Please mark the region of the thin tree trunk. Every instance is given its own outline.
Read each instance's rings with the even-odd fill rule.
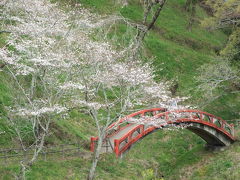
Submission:
[[[26,172],[26,165],[24,165],[23,161],[20,162],[21,168],[20,173],[18,177],[15,178],[18,180],[25,180],[26,178],[26,174],[25,176]]]
[[[159,6],[154,15],[152,19],[152,22],[149,24],[147,29],[149,30],[152,29],[152,28],[154,25],[157,19],[158,18],[163,7],[166,2],[166,0],[161,0],[163,1],[159,2]]]
[[[185,4],[185,9],[186,11],[190,11],[190,7],[192,3],[192,0],[187,0]]]
[[[94,156],[91,168],[89,172],[87,180],[93,180],[94,178],[96,169],[100,154],[101,148],[102,148],[103,136],[101,136],[100,138],[99,136],[98,143],[98,144],[94,154]]]
[[[159,1],[156,3],[160,5],[159,6],[155,12],[150,23],[147,27],[146,29],[143,29],[145,30],[139,28],[138,31],[136,39],[136,47],[137,45],[136,49],[138,50],[141,43],[144,39],[148,31],[152,29],[158,18],[163,7],[166,2],[166,0],[161,0],[163,1]],[[147,6],[145,5],[147,9],[145,11],[143,23],[146,23],[146,21],[151,9],[152,9],[155,4],[152,3]],[[135,52],[134,55],[135,58],[135,54],[138,52]]]
[[[39,154],[42,150],[44,146],[45,139],[48,132],[49,127],[50,123],[50,119],[47,123],[46,128],[41,136],[40,142],[38,143],[37,141],[39,140],[36,140],[36,148],[34,149],[34,153],[30,161],[29,161],[25,163],[23,162],[25,161],[21,161],[21,169],[19,174],[18,177],[19,180],[24,180],[26,179],[25,174],[26,174],[26,170],[28,170],[34,163],[37,159]]]
[[[153,3],[148,1],[149,0],[144,0],[144,14],[143,23],[145,24],[147,22],[147,18],[150,12],[152,7],[154,4]]]

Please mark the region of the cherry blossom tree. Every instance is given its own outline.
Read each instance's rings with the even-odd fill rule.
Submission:
[[[95,42],[91,37],[92,34],[96,36],[94,29],[103,29],[110,26],[114,23],[124,22],[132,28],[135,24],[122,17],[114,16],[97,16],[91,13],[77,4],[73,7],[69,7],[66,12],[58,8],[58,4],[52,4],[45,0],[24,0],[22,1],[2,1],[3,6],[3,22],[9,22],[2,25],[3,29],[10,32],[7,45],[0,50],[0,58],[3,62],[4,66],[3,70],[12,77],[13,83],[12,84],[16,92],[12,106],[7,108],[9,113],[7,117],[15,130],[21,145],[23,149],[27,151],[29,147],[34,148],[34,154],[30,160],[25,160],[21,161],[21,172],[19,178],[24,179],[26,170],[30,168],[36,160],[44,145],[45,140],[50,131],[49,126],[54,119],[63,118],[62,115],[67,113],[73,108],[82,108],[91,116],[96,125],[97,131],[99,137],[88,179],[93,179],[98,161],[102,144],[110,124],[118,119],[129,110],[133,110],[137,107],[155,106],[166,107],[171,107],[171,102],[179,102],[179,97],[172,98],[169,90],[169,82],[155,82],[153,70],[150,64],[145,64],[135,55],[136,49],[141,48],[134,43],[139,43],[139,39],[136,41],[138,34],[133,34],[131,42],[128,46],[117,49],[110,40],[109,43],[106,38],[100,38]],[[31,137],[31,143],[26,143],[26,137]],[[160,12],[165,1],[158,1],[163,3],[158,10]],[[153,17],[153,24],[157,20]],[[132,31],[134,33],[138,31]]]
[[[30,168],[37,158],[44,146],[46,136],[49,134],[49,126],[53,119],[61,118],[61,114],[65,113],[70,108],[65,106],[67,99],[63,98],[62,94],[65,93],[66,83],[71,87],[71,79],[80,69],[81,61],[81,57],[78,57],[78,50],[84,47],[79,47],[76,42],[86,43],[88,39],[84,30],[75,32],[72,28],[73,24],[82,29],[80,26],[88,26],[91,17],[87,10],[81,8],[77,11],[66,13],[58,8],[56,4],[52,4],[45,0],[25,0],[23,1],[0,1],[4,5],[3,10],[2,23],[1,27],[10,32],[6,46],[0,49],[0,58],[5,66],[3,69],[12,79],[12,85],[15,91],[12,107],[5,107],[8,111],[8,118],[10,123],[15,130],[23,150],[29,151],[29,148],[33,149],[33,155],[30,159],[21,161],[21,172],[17,177],[21,179],[25,179],[25,171]],[[74,18],[81,18],[77,25]],[[80,87],[75,84],[74,88]],[[69,19],[72,24],[68,23]]]
[[[82,76],[83,77],[81,84],[85,87],[80,90],[82,93],[77,92],[75,100],[71,104],[76,103],[76,106],[80,105],[84,106],[89,113],[96,124],[98,135],[98,143],[94,153],[93,162],[88,177],[89,180],[94,179],[95,172],[103,142],[109,130],[108,128],[110,124],[120,118],[129,111],[133,111],[138,107],[154,107],[152,106],[165,107],[170,109],[181,107],[177,106],[177,102],[181,102],[185,98],[174,97],[173,99],[169,90],[170,82],[154,82],[154,71],[150,64],[142,63],[140,56],[136,56],[136,53],[141,49],[140,42],[138,38],[138,31],[132,31],[132,38],[128,46],[117,51],[109,44],[102,43],[101,47],[106,47],[103,54],[101,48],[93,49],[93,46],[84,48],[84,51],[87,56],[83,58],[84,60],[83,64],[86,69],[82,71]],[[118,18],[120,19],[114,18],[117,19],[117,23],[125,23],[131,28],[135,26],[136,24],[130,22],[125,19]],[[104,34],[103,40],[105,43],[107,39],[104,38],[109,29],[107,29]],[[175,102],[176,107],[173,107],[171,102]],[[141,119],[135,122],[136,123],[141,123]],[[158,123],[151,121],[151,123],[157,125]],[[111,45],[116,43],[111,41]],[[82,96],[84,96],[84,101],[82,100]]]
[[[93,179],[103,142],[107,133],[108,128],[111,123],[122,117],[122,115],[128,111],[140,106],[143,107],[149,106],[172,107],[169,103],[171,101],[178,101],[177,98],[172,98],[168,89],[168,83],[156,83],[153,79],[154,77],[152,68],[146,64],[142,65],[140,61],[128,62],[130,61],[122,62],[112,57],[107,60],[94,62],[90,60],[87,60],[87,65],[90,61],[91,63],[81,77],[84,77],[82,84],[84,86],[77,95],[75,99],[72,103],[77,103],[86,108],[96,124],[98,132],[98,144],[95,150],[94,158],[88,179]],[[80,96],[85,96],[84,101]]]

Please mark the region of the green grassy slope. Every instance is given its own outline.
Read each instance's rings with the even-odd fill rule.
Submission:
[[[159,130],[136,143],[122,159],[116,159],[113,154],[108,154],[102,155],[97,170],[97,179],[127,179],[159,179],[163,177],[165,179],[205,179],[208,177],[213,177],[217,179],[234,179],[239,176],[240,169],[237,158],[240,152],[238,143],[222,152],[209,152],[204,149],[204,142],[198,137],[187,130],[169,131],[161,131]],[[208,15],[198,6],[196,21],[191,32],[186,29],[188,21],[189,15],[183,8],[185,0],[169,0],[163,10],[157,24],[144,40],[145,54],[150,57],[154,57],[153,65],[156,72],[156,80],[161,79],[168,79],[177,81],[179,85],[177,92],[178,95],[192,95],[191,103],[197,103],[201,101],[201,97],[199,93],[193,92],[197,85],[193,77],[198,75],[198,67],[203,64],[213,61],[215,56],[215,52],[222,48],[227,39],[226,35],[219,31],[212,33],[207,31],[200,27],[199,21]],[[73,179],[84,179],[88,172],[91,162],[90,151],[78,157],[67,158],[63,159],[57,156],[47,161],[38,161],[33,167],[32,171],[27,174],[28,179]],[[70,120],[58,120],[52,124],[53,134],[48,137],[48,142],[53,144],[79,140],[85,145],[85,151],[89,142],[89,137],[96,134],[94,124],[89,117],[79,112],[75,111],[70,114]],[[123,8],[113,0],[77,0],[86,7],[101,14],[111,14],[120,13],[125,17],[140,23],[142,16],[142,10],[138,0],[129,0],[129,5]],[[226,97],[215,102],[216,106],[208,105],[205,110],[228,119],[236,118],[236,116],[226,104]],[[0,72],[0,113],[4,113],[3,106],[10,103],[12,94],[8,86],[6,75]],[[12,138],[13,134],[9,129],[4,119],[0,119],[0,131],[8,132],[0,136],[0,147],[3,148],[13,144]],[[12,179],[12,175],[18,168],[15,164],[11,164],[6,167],[0,167],[1,179]],[[5,35],[0,37],[0,43],[4,44]],[[229,102],[233,102],[234,97],[227,97]],[[119,32],[125,31],[124,27],[120,27]]]
[[[101,156],[99,164],[97,168],[97,174],[96,179],[113,180],[111,179],[124,180],[155,179],[161,179],[161,178],[174,180],[179,179],[194,179],[198,180],[203,179],[225,179],[234,180],[240,178],[239,163],[240,147],[238,142],[222,151],[211,152],[204,149],[204,142],[196,136],[194,136],[186,130],[178,131],[162,131],[160,130],[146,137],[134,145],[122,159],[118,159],[112,154],[105,154]],[[47,161],[40,160],[34,165],[32,170],[27,175],[28,179],[35,179],[39,180],[43,179],[85,179],[91,162],[90,154],[89,153],[75,157],[71,157],[63,159],[59,156],[48,157]],[[0,167],[1,179],[11,179],[12,175],[18,168],[15,163],[6,167]]]

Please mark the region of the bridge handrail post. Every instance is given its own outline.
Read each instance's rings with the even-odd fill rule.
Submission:
[[[211,115],[210,120],[210,122],[213,123],[214,116],[213,118]]]
[[[164,113],[166,114],[165,117],[166,121],[170,120],[169,119],[169,112]]]
[[[200,113],[200,120],[203,120],[203,113]]]
[[[90,150],[92,152],[94,152],[95,148],[95,141],[98,140],[98,137],[91,137]]]
[[[130,135],[129,133],[128,140],[129,143],[132,139],[133,131]]]
[[[234,138],[235,133],[234,124],[232,123],[230,124],[231,130],[231,134]]]
[[[143,124],[141,127],[141,135],[143,136],[145,132],[145,128]]]
[[[116,139],[114,141],[114,151],[117,157],[119,156],[119,141],[120,140]]]

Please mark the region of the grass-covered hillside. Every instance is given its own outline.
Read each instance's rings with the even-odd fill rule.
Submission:
[[[240,178],[240,146],[239,142],[220,151],[208,151],[204,148],[205,142],[199,137],[187,130],[159,130],[149,135],[134,145],[124,157],[117,159],[114,154],[101,154],[96,174],[96,179],[110,180],[115,179],[123,180],[154,179],[168,179],[177,180],[186,179],[203,180],[222,179],[235,180]],[[151,60],[155,71],[156,81],[163,80],[171,80],[175,83],[174,95],[185,96],[189,96],[188,104],[189,103],[195,106],[203,105],[205,101],[202,97],[203,92],[196,91],[198,84],[195,77],[199,75],[200,66],[204,64],[213,62],[218,53],[224,46],[227,40],[227,36],[224,32],[220,31],[209,32],[200,25],[202,20],[209,16],[203,8],[197,6],[195,20],[191,30],[187,28],[189,21],[190,13],[186,11],[184,7],[186,0],[168,0],[162,11],[158,20],[153,29],[149,32],[144,41],[143,53],[146,61]],[[51,132],[47,138],[46,144],[49,146],[74,142],[80,142],[82,145],[81,155],[63,158],[61,155],[55,155],[49,156],[46,161],[41,159],[34,164],[32,170],[26,173],[27,179],[35,180],[48,179],[86,179],[92,160],[92,154],[89,150],[90,137],[97,134],[96,128],[92,119],[87,115],[78,110],[72,110],[68,119],[56,119],[50,126]],[[128,0],[128,5],[123,7],[119,0],[72,0],[71,2],[64,0],[53,0],[53,2],[61,1],[59,8],[64,9],[66,5],[72,5],[76,1],[80,2],[82,6],[93,12],[103,15],[120,15],[132,21],[132,22],[142,23],[143,11],[139,0]],[[8,74],[0,70],[0,149],[9,148],[19,146],[14,130],[11,128],[5,116],[6,111],[5,106],[11,105],[17,93],[10,85]],[[229,96],[225,96],[199,108],[203,110],[221,117],[228,120],[239,118],[239,114],[236,113],[240,107],[239,100],[233,95]],[[20,166],[10,162],[6,165],[4,159],[0,159],[0,180],[14,179],[14,174]],[[6,47],[6,40],[9,34],[4,32],[0,34],[0,48]],[[120,25],[115,28],[115,33],[119,36],[125,33],[127,29],[125,25]],[[237,136],[239,136],[239,131],[236,132]]]
[[[177,95],[191,96],[191,103],[201,107],[202,109],[222,117],[228,120],[239,118],[238,110],[240,106],[239,101],[235,94],[224,96],[210,103],[207,98],[203,100],[201,94],[195,92],[198,84],[195,78],[200,73],[200,66],[206,63],[211,63],[219,52],[225,45],[228,39],[227,35],[220,31],[214,31],[210,32],[201,27],[201,21],[208,16],[205,10],[198,6],[196,9],[196,17],[194,17],[194,23],[192,29],[188,30],[188,26],[190,18],[190,13],[186,12],[185,7],[185,0],[173,1],[169,0],[166,5],[153,29],[148,35],[145,40],[145,53],[150,57],[154,57],[153,65],[155,69],[158,79],[164,78],[173,80],[178,84]],[[81,2],[84,6],[100,13],[101,14],[119,14],[136,22],[142,23],[143,10],[139,1],[135,0],[128,1],[128,5],[122,8],[121,4],[110,1],[91,1],[85,0]],[[120,33],[125,33],[123,26],[119,29]]]

